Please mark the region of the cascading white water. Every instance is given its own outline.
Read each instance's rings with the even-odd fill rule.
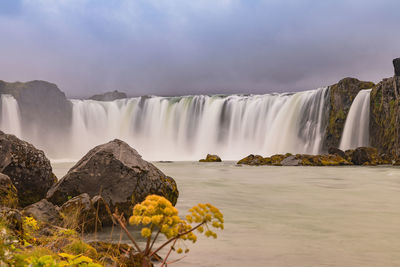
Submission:
[[[13,134],[21,138],[22,136],[21,125],[20,114],[18,104],[16,100],[13,96],[5,94],[1,94],[1,111],[0,130],[8,134]]]
[[[308,153],[315,154],[320,152],[326,122],[325,113],[326,100],[329,94],[327,87],[293,94],[276,94],[243,96],[239,95],[219,96],[151,97],[134,98],[118,100],[110,102],[102,102],[90,100],[71,100],[73,104],[73,122],[71,128],[69,157],[78,158],[94,146],[108,141],[114,138],[118,138],[127,142],[141,153],[145,159],[154,160],[197,160],[203,157],[208,153],[216,153],[224,159],[239,159],[251,153],[255,154],[270,155],[278,153]]]
[[[370,96],[371,88],[366,90],[361,90],[354,99],[349,111],[345,124],[339,148],[343,150],[352,149],[364,146],[368,146],[369,142],[369,124],[370,102]]]
[[[306,153],[315,154],[320,153],[327,119],[326,105],[329,94],[329,88],[323,88],[292,94],[206,96],[202,95],[178,97],[143,97],[124,99],[108,102],[88,100],[71,100],[73,108],[72,121],[68,132],[56,139],[42,136],[40,140],[45,139],[48,143],[39,143],[35,131],[25,130],[21,122],[18,102],[11,95],[1,95],[1,113],[0,130],[14,134],[31,142],[47,152],[49,157],[77,160],[93,147],[116,138],[124,140],[141,153],[146,160],[197,160],[209,153],[219,154],[223,159],[237,160],[251,153],[265,156],[280,153]],[[56,150],[62,150],[62,153],[50,154]]]

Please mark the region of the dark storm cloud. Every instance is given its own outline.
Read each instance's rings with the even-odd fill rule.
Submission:
[[[377,81],[392,74],[391,59],[400,55],[399,19],[396,12],[400,7],[398,0],[373,1],[369,0],[312,1],[308,0],[269,1],[209,0],[188,1],[184,0],[139,0],[135,1],[99,0],[32,0],[16,1],[2,0],[0,6],[0,59],[0,78],[8,81],[19,80],[43,79],[57,83],[69,96],[85,96],[96,92],[118,89],[133,95],[155,94],[160,95],[174,95],[208,93],[260,93],[305,90],[331,84],[346,76],[354,76],[361,79]]]

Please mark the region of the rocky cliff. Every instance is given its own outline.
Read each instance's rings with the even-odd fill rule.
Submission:
[[[338,147],[340,142],[341,137],[348,112],[354,99],[360,90],[367,89],[374,87],[374,83],[372,82],[360,81],[354,78],[344,78],[336,84],[330,86],[329,114],[329,118],[327,126],[323,143],[323,151],[327,151],[331,147]]]
[[[72,114],[72,105],[65,95],[55,84],[44,81],[37,80],[24,83],[20,82],[9,83],[0,80],[0,94],[11,94],[17,101],[19,106],[21,117],[21,121],[24,133],[32,133],[27,136],[37,136],[37,140],[28,140],[40,146],[51,147],[45,144],[48,143],[50,144],[52,140],[59,140],[63,133],[69,130],[71,124]]]
[[[371,146],[376,147],[379,151],[379,152],[387,154],[395,158],[399,158],[400,154],[400,76],[395,76],[391,78],[385,79],[376,85],[371,91],[370,104],[370,142]]]

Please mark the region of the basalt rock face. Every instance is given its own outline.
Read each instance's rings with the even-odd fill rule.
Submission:
[[[91,96],[89,99],[99,101],[113,101],[119,99],[127,98],[127,97],[126,93],[115,90],[115,91],[103,93],[104,94],[99,94]]]
[[[370,97],[370,123],[369,127],[370,135],[370,145],[377,148],[380,153],[384,153],[391,156],[394,160],[400,158],[400,77],[396,76],[391,78],[385,79],[379,83],[372,89]]]
[[[374,83],[370,82],[360,81],[354,78],[345,78],[330,87],[329,117],[327,126],[323,143],[323,151],[327,151],[331,147],[338,147],[339,145],[341,136],[343,131],[346,118],[352,103],[354,99],[360,90],[367,89],[374,87]]]
[[[32,145],[19,139],[13,135],[4,134],[4,133],[0,131],[0,172],[9,176],[14,185],[17,189],[18,193],[19,205],[23,207],[34,203],[44,198],[47,192],[56,181],[56,177],[52,172],[52,168],[49,161],[46,157],[43,151],[37,149]]]
[[[35,133],[30,136],[38,136],[37,140],[29,140],[35,142],[35,144],[50,147],[51,141],[58,140],[62,134],[69,130],[68,128],[71,124],[72,116],[72,103],[68,100],[63,92],[54,84],[44,81],[37,80],[24,83],[20,82],[11,83],[0,81],[0,94],[11,94],[18,102],[21,118],[22,129],[26,133]]]
[[[100,193],[111,209],[118,208],[119,212],[124,212],[124,214],[131,214],[131,209],[134,205],[143,201],[147,195],[152,194],[162,195],[175,205],[179,194],[174,180],[163,173],[152,164],[142,159],[138,152],[121,140],[115,140],[108,143],[95,147],[90,151],[73,167],[69,171],[59,182],[50,189],[47,195],[48,200],[57,205],[63,204],[70,198],[86,192],[92,198]]]
[[[393,60],[394,69],[395,73],[395,76],[400,76],[400,58],[397,58]]]

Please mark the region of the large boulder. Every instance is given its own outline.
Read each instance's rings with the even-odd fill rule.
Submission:
[[[46,157],[43,151],[37,149],[32,145],[19,139],[13,135],[4,134],[4,133],[0,131],[0,172],[9,176],[12,182],[17,189],[18,193],[19,205],[23,207],[34,203],[44,198],[47,192],[56,181],[57,180],[52,171],[52,168],[49,161]]]
[[[24,208],[23,213],[24,215],[32,217],[36,219],[37,220],[55,225],[61,225],[62,219],[59,212],[59,208],[50,202],[45,199],[40,200],[40,201],[30,205]]]
[[[338,148],[334,147],[330,147],[328,150],[328,153],[333,155],[337,155],[343,158],[346,158],[346,156],[345,152]]]
[[[114,100],[127,98],[127,97],[126,93],[115,90],[115,91],[103,93],[104,94],[99,94],[91,96],[89,99],[99,101],[114,101]]]
[[[351,156],[351,160],[354,165],[375,165],[380,164],[380,160],[381,161],[376,148],[368,147],[359,147],[354,150],[350,150],[346,151],[349,156],[350,158]]]
[[[214,155],[208,154],[207,155],[205,159],[200,159],[199,162],[220,162],[222,161],[220,157],[218,155]]]
[[[122,141],[117,139],[108,143],[96,147],[91,150],[74,166],[69,170],[67,174],[50,189],[47,195],[48,200],[57,205],[63,204],[70,198],[86,192],[91,198],[100,194],[113,211],[116,207],[117,209],[127,215],[131,213],[131,209],[134,205],[143,201],[147,195],[152,194],[160,195],[165,197],[175,205],[179,194],[174,180],[163,173],[152,164],[142,159],[138,152]]]
[[[17,208],[18,204],[18,199],[17,190],[8,176],[0,173],[0,206],[3,206],[11,208]]]
[[[330,86],[329,114],[328,124],[326,129],[324,138],[323,143],[323,150],[326,151],[331,147],[338,147],[340,142],[341,136],[343,131],[346,118],[352,103],[354,99],[357,95],[360,90],[367,89],[374,87],[374,83],[370,82],[360,81],[354,78],[344,78],[336,84]]]
[[[397,58],[393,60],[393,61],[395,76],[400,76],[400,58]]]
[[[379,152],[389,155],[393,159],[400,158],[400,76],[396,76],[391,78],[385,79],[377,84],[372,90],[370,96],[370,116],[369,133],[370,131],[369,139],[370,145],[377,148]]]

